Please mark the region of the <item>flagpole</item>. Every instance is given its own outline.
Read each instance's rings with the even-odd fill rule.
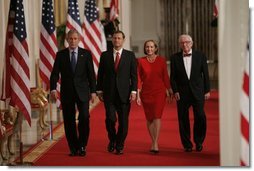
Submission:
[[[50,119],[49,123],[50,121],[49,128],[49,138],[42,138],[43,141],[56,141],[59,139],[54,139],[53,132],[53,118],[52,120],[53,116],[52,103],[51,97],[50,99],[50,95],[49,97],[49,101],[48,99],[49,103],[48,102],[49,106],[49,116],[50,114],[49,118],[50,116],[49,121]]]
[[[51,98],[49,98],[49,102],[50,114],[50,128],[49,133],[50,137],[50,141],[56,141],[59,139],[54,139],[53,132],[53,118],[52,120],[53,116],[52,118],[53,114],[52,107],[52,102]]]
[[[22,166],[23,162],[23,148],[22,133],[22,120],[23,118],[19,111],[18,110],[18,114],[19,118],[18,117],[19,121],[18,119],[20,128],[19,131],[20,129],[19,133],[20,137],[19,135],[20,139],[20,144],[19,142],[20,146],[19,145],[20,149],[20,163]]]
[[[50,99],[49,101],[50,115],[50,139],[52,142],[53,138],[53,127],[52,114],[52,103]]]
[[[23,114],[20,113],[22,112],[18,111],[20,110],[16,108],[14,109],[18,112],[17,113],[19,128],[19,162],[11,163],[8,165],[12,165],[17,166],[15,165],[30,166],[34,164],[31,162],[24,162],[23,155],[23,145],[22,132],[22,128]]]

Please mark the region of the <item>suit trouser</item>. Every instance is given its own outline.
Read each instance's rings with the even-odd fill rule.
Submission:
[[[189,109],[192,105],[194,117],[194,125],[193,129],[194,137],[194,141],[196,145],[202,145],[204,141],[206,134],[206,116],[204,110],[204,100],[198,100],[194,98],[194,97],[190,90],[188,94],[183,96],[180,93],[180,99],[177,103],[178,117],[179,126],[181,141],[185,149],[186,148],[191,148],[194,146],[193,145],[190,139],[191,139],[190,128]]]
[[[116,144],[116,149],[121,150],[124,148],[124,143],[128,133],[128,126],[129,118],[128,120],[130,109],[130,103],[122,103],[118,94],[117,92],[114,99],[112,102],[105,102],[104,100],[104,104],[106,112],[106,120],[105,120],[107,132],[108,132],[108,137],[110,141],[111,142]],[[118,119],[118,130],[116,130],[116,123]],[[116,114],[117,112],[117,116]]]
[[[90,122],[89,117],[90,119],[89,110],[89,102],[83,102],[79,100],[76,95],[75,100],[74,100],[68,103],[62,103],[63,114],[64,124],[65,133],[70,150],[77,150],[81,147],[83,147],[87,146],[88,138],[89,138],[90,128],[89,124]],[[78,117],[78,128],[76,125],[76,105],[79,112]]]

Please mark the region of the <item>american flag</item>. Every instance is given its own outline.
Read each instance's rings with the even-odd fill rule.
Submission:
[[[81,25],[79,9],[77,0],[69,0],[68,5],[67,24],[66,22],[66,34],[71,30],[75,29],[76,30],[78,31],[80,35],[80,39],[79,46],[83,48],[84,48],[84,44],[83,31]],[[68,43],[65,39],[65,47],[68,47]]]
[[[1,96],[1,100],[6,101],[7,105],[9,105],[11,94],[10,81],[11,61],[10,63],[11,58],[11,54],[13,47],[13,33],[14,19],[15,15],[16,1],[12,0],[10,4],[9,16],[8,20],[6,36],[5,53],[4,63],[3,67],[2,83]]]
[[[118,4],[118,0],[111,0],[110,7],[110,20],[113,21],[118,17],[119,13]]]
[[[241,95],[240,100],[240,104],[241,128],[241,151],[240,162],[241,166],[250,166],[249,161],[249,149],[250,151],[249,144],[249,119],[250,115],[249,110],[250,110],[249,101],[250,101],[249,94],[249,51],[247,51],[246,59],[245,63],[246,61],[243,77],[243,83]]]
[[[50,85],[49,84],[50,75],[53,67],[53,65],[57,51],[57,46],[56,31],[54,21],[53,3],[52,0],[43,0],[42,9],[42,18],[40,38],[40,53],[39,70],[40,76],[42,80],[43,85],[42,85],[45,90],[49,90]]]
[[[94,67],[96,75],[97,75],[98,68],[100,56],[102,52],[106,50],[106,41],[103,27],[100,21],[99,20],[98,12],[95,0],[86,0],[85,5],[84,24],[83,23],[84,32],[85,48],[91,51],[93,59]]]
[[[29,68],[30,64],[28,50],[28,45],[26,39],[27,38],[25,20],[23,4],[23,0],[11,0],[10,5],[9,18],[8,22],[6,38],[5,67],[3,81],[3,88],[1,99],[7,101],[9,98],[10,102],[10,105],[18,108],[25,118],[31,127],[31,114],[30,91],[30,70]]]
[[[213,13],[214,17],[218,17],[218,5],[219,1],[218,3],[219,0],[215,0],[213,11]]]

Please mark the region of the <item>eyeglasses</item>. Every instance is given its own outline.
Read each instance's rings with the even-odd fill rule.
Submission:
[[[180,44],[189,44],[193,42],[190,41],[182,41],[184,42],[180,42]]]

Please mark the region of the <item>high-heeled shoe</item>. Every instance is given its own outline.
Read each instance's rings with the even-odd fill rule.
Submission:
[[[150,152],[154,154],[158,154],[159,152],[159,150],[157,150],[151,149]]]

